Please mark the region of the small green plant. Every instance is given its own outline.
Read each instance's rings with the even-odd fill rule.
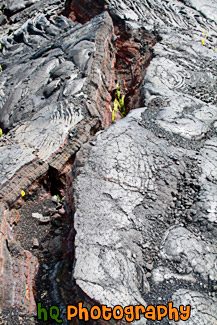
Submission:
[[[4,15],[4,10],[1,6],[0,8],[0,12],[1,10]]]
[[[62,200],[59,194],[56,195],[58,200],[61,202]]]
[[[109,104],[109,108],[112,114],[112,123],[114,122],[116,113],[118,109],[118,107],[121,113],[123,119],[126,115],[126,110],[124,102],[125,97],[124,94],[121,98],[120,90],[120,86],[118,82],[116,85],[116,97],[118,98],[115,98],[114,105],[112,109],[110,105]]]
[[[204,35],[206,33],[206,35],[204,39],[202,39],[201,43],[203,46],[208,36],[208,31],[207,33],[205,32],[207,31],[203,30]]]
[[[117,88],[117,96],[119,104],[120,110],[122,117],[125,117],[126,115],[126,110],[124,102],[125,97],[124,94],[121,98],[120,91],[120,86],[118,82],[116,86]]]
[[[205,36],[201,41],[201,45],[204,45],[208,37],[208,31],[207,33],[204,29],[202,32],[203,34],[207,34]],[[193,39],[196,40],[196,36],[194,35],[193,34]],[[217,52],[217,48],[214,48],[214,52]]]
[[[119,104],[118,100],[115,98],[113,110],[109,104],[109,108],[112,114],[112,122],[114,122],[116,113],[118,108]]]

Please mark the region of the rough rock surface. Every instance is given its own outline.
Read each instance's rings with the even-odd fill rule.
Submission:
[[[45,15],[41,14],[29,20],[8,36],[3,37],[2,42],[3,54],[1,63],[3,70],[1,74],[1,95],[0,124],[4,132],[9,132],[1,142],[1,163],[4,167],[1,171],[1,183],[4,187],[2,197],[6,196],[9,203],[14,201],[19,196],[20,180],[24,188],[29,184],[31,176],[35,179],[45,173],[48,168],[48,164],[58,169],[77,150],[82,142],[87,141],[91,130],[95,128],[100,119],[100,114],[97,109],[106,93],[106,89],[101,78],[101,71],[107,62],[104,62],[104,48],[107,47],[112,36],[112,21],[108,15],[103,14],[84,26],[72,22],[61,16],[52,17],[48,20]],[[11,185],[6,182],[13,177],[13,191]],[[6,156],[10,156],[10,164],[7,164]],[[105,87],[105,93],[101,94],[101,88]],[[28,165],[23,172],[21,168]],[[109,84],[112,80],[104,80]],[[65,150],[58,150],[63,146]],[[111,60],[108,64],[112,64]]]
[[[11,213],[0,203],[0,211],[1,215],[0,224],[0,255],[1,259],[0,270],[0,310],[10,306],[16,306],[30,313],[35,312],[35,306],[32,288],[35,286],[34,281],[38,268],[38,263],[37,258],[28,251],[23,249],[20,245],[20,243],[16,241],[13,235],[13,224],[16,218],[19,217],[16,211],[12,209]]]
[[[11,27],[6,24],[1,30],[1,58],[0,91],[1,100],[0,109],[0,126],[4,132],[0,140],[0,198],[3,203],[10,206],[19,198],[22,190],[26,190],[36,180],[46,175],[51,167],[54,171],[60,171],[67,163],[84,142],[100,127],[110,123],[110,117],[106,119],[106,114],[102,114],[101,103],[105,103],[105,97],[111,97],[108,91],[113,82],[112,72],[113,60],[105,49],[110,46],[113,35],[113,26],[111,18],[106,12],[95,18],[90,22],[83,26],[57,14],[63,9],[64,1],[41,1],[33,4],[25,2],[8,2],[4,10],[9,16]],[[11,299],[10,303],[20,306],[27,303],[11,296],[11,286],[5,285],[12,282],[16,291],[16,274],[8,274],[5,260],[12,258],[10,251],[5,250],[8,234],[2,231],[1,252],[2,274],[6,293]],[[110,71],[109,80],[101,77],[104,70]],[[4,220],[4,213],[2,209],[0,220]],[[34,303],[29,309],[30,313],[35,308]],[[22,278],[22,285],[26,286],[26,280]],[[35,266],[35,272],[29,274],[34,277],[37,269]],[[9,299],[1,307],[9,304]],[[32,285],[29,289],[32,296]],[[27,5],[26,9],[20,10]],[[108,109],[105,104],[104,110]]]
[[[0,26],[1,48],[0,63],[3,70],[0,74],[0,125],[4,134],[0,140],[0,309],[15,306],[31,313],[35,308],[33,293],[35,275],[38,268],[38,262],[34,255],[21,247],[14,234],[14,226],[22,217],[12,207],[17,198],[21,204],[20,193],[52,171],[58,173],[68,169],[74,159],[72,188],[75,236],[75,256],[73,274],[75,282],[91,300],[106,305],[165,304],[172,300],[177,306],[191,304],[193,313],[185,324],[216,325],[217,233],[217,175],[216,171],[217,151],[217,124],[216,59],[217,25],[216,18],[217,6],[214,1],[185,0],[101,1],[92,2],[88,0],[76,1],[53,0],[8,1],[0,1]],[[108,128],[111,123],[109,104],[113,102],[116,80],[120,82],[121,90],[126,96],[127,109],[136,108],[126,118],[116,122]],[[62,245],[59,232],[49,247],[51,252]],[[205,36],[203,30],[209,31],[203,47],[201,41]],[[153,323],[142,318],[140,324]],[[164,319],[160,324],[168,324],[168,319]],[[116,120],[121,117],[117,112]]]
[[[75,241],[76,255],[74,276],[78,285],[91,297],[103,304],[112,305],[121,304],[126,306],[130,304],[167,303],[172,300],[186,305],[187,300],[192,306],[192,315],[186,324],[215,324],[217,320],[215,311],[217,307],[215,296],[217,273],[217,251],[216,247],[217,223],[217,206],[216,163],[217,155],[216,138],[217,118],[216,95],[216,53],[214,49],[216,42],[216,23],[212,14],[217,8],[213,1],[209,1],[206,6],[201,6],[199,1],[147,1],[131,4],[127,1],[120,1],[118,8],[114,2],[110,3],[111,10],[132,24],[143,23],[146,28],[158,30],[162,39],[154,48],[154,57],[147,70],[143,86],[143,108],[133,111],[123,120],[117,122],[107,130],[91,139],[91,143],[85,144],[77,156],[74,168],[76,181],[75,186],[75,200],[76,204],[75,223],[76,237]],[[209,37],[205,47],[201,45],[203,28],[209,31]],[[156,273],[162,267],[160,275]],[[166,319],[160,323],[169,323]],[[146,323],[143,318],[141,324]]]

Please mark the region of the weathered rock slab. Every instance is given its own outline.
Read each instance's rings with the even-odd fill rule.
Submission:
[[[130,304],[146,304],[153,301],[166,304],[169,300],[184,301],[183,290],[187,291],[193,307],[192,317],[186,322],[190,324],[216,322],[216,317],[212,311],[217,307],[215,299],[211,298],[214,293],[213,285],[216,279],[217,264],[216,237],[216,213],[217,195],[215,164],[217,155],[216,148],[216,122],[217,116],[215,82],[216,76],[216,55],[213,44],[216,40],[215,23],[211,14],[206,20],[204,12],[208,15],[208,7],[199,6],[199,2],[176,1],[172,4],[168,1],[144,2],[141,7],[136,1],[130,8],[129,1],[122,1],[118,8],[115,2],[109,3],[109,10],[131,24],[136,21],[150,29],[158,28],[162,40],[154,47],[154,59],[150,62],[143,84],[144,107],[132,112],[123,120],[117,122],[105,131],[95,136],[90,143],[84,145],[78,154],[73,168],[75,176],[75,228],[76,232],[75,247],[76,257],[74,275],[76,282],[88,296],[101,303],[113,306],[118,303],[126,306]],[[210,27],[210,35],[205,46],[201,45],[203,23]],[[201,311],[199,306],[204,298],[211,302]],[[210,1],[207,6],[215,11],[217,6]],[[152,277],[148,267],[153,264]],[[196,300],[198,290],[201,293]]]

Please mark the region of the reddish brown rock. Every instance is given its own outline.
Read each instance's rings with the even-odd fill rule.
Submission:
[[[32,255],[29,251],[24,250],[14,238],[13,232],[10,226],[10,220],[12,220],[13,216],[11,217],[9,210],[5,209],[4,205],[0,204],[0,311],[12,305],[25,311],[31,313],[36,311],[36,307],[33,292],[35,284],[34,280],[38,269],[38,263],[37,258]]]
[[[63,13],[69,18],[76,22],[84,24],[97,15],[106,10],[111,16],[113,20],[115,37],[112,40],[112,46],[109,42],[105,48],[105,52],[110,59],[109,67],[106,63],[106,56],[105,59],[105,64],[102,69],[105,79],[111,81],[109,89],[110,95],[105,98],[106,108],[103,113],[103,125],[106,126],[110,125],[111,115],[109,109],[109,105],[110,103],[112,108],[115,97],[116,85],[117,81],[120,84],[121,96],[125,95],[125,100],[126,114],[131,110],[142,106],[141,86],[145,75],[146,69],[149,64],[152,57],[152,47],[157,43],[157,38],[153,33],[149,32],[142,27],[137,26],[136,33],[133,27],[127,26],[125,21],[120,19],[108,5],[106,1],[96,1],[93,8],[90,0],[86,0],[78,1],[70,0],[66,2],[65,9]],[[115,120],[121,119],[121,114],[117,112],[116,115]]]
[[[115,68],[117,81],[120,83],[120,88],[122,92],[122,95],[125,95],[125,105],[128,113],[131,109],[140,108],[142,104],[140,91],[144,78],[147,66],[148,66],[152,57],[152,48],[156,43],[156,37],[151,33],[142,28],[137,30],[136,37],[132,31],[126,32],[126,28],[120,25],[121,26],[116,26],[115,31],[117,38],[116,44],[117,50]]]
[[[79,1],[75,0],[67,0],[66,2],[64,11],[62,13],[75,22],[78,22],[83,24],[85,23],[94,17],[98,15],[103,12],[105,8],[104,3],[106,2],[99,0],[94,1],[94,5],[93,7],[93,2],[89,0],[83,0]]]

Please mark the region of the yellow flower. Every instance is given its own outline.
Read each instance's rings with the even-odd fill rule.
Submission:
[[[25,195],[25,191],[23,189],[21,192],[21,196],[24,197]]]
[[[204,46],[205,40],[204,38],[201,42],[202,46],[203,44]]]
[[[0,138],[3,134],[3,131],[0,127]]]
[[[215,47],[214,51],[217,52],[217,49]]]

